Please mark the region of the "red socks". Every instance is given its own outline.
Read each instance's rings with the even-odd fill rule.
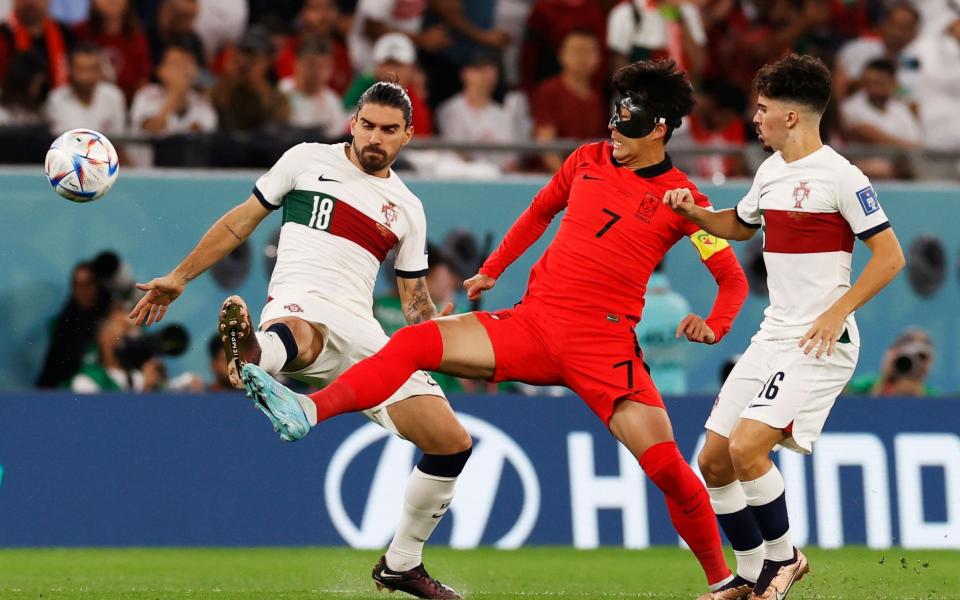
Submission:
[[[717,521],[711,506],[708,492],[681,455],[675,442],[663,442],[652,446],[640,457],[640,465],[650,478],[664,494],[671,520],[676,530],[698,559],[710,585],[717,584],[731,575],[723,554]]]
[[[441,363],[443,352],[442,337],[436,322],[428,321],[417,325],[405,327],[396,332],[386,345],[376,354],[356,364],[325,388],[309,396],[316,405],[318,422],[343,413],[361,411],[375,407],[387,399],[402,386],[411,375],[418,370],[436,370]]]

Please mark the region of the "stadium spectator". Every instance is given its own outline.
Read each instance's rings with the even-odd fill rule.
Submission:
[[[635,327],[637,339],[643,351],[643,360],[649,369],[651,377],[662,394],[669,395],[681,395],[687,393],[686,366],[688,344],[677,337],[677,329],[682,320],[690,314],[690,305],[683,296],[671,288],[669,280],[663,270],[663,260],[654,270],[647,285],[644,307],[643,318]]]
[[[936,391],[926,382],[935,357],[935,350],[929,335],[921,328],[911,328],[899,335],[883,355],[880,374],[868,374],[853,378],[846,391],[851,394],[878,396],[908,396],[921,397],[935,395]]]
[[[898,69],[903,68],[904,51],[916,37],[920,21],[920,16],[916,8],[908,2],[901,1],[888,8],[879,26],[877,35],[872,32],[866,32],[842,46],[837,55],[833,73],[834,95],[838,101],[842,101],[857,89],[861,77],[867,64],[874,60],[884,58],[891,60]],[[903,80],[903,73],[900,72],[901,87],[910,82]],[[912,72],[908,69],[907,76]]]
[[[132,99],[135,92],[149,81],[153,69],[148,41],[136,15],[130,0],[93,0],[89,16],[89,20],[77,26],[74,31],[77,40],[96,43],[100,47],[107,62],[106,79],[117,85],[124,93],[128,101]]]
[[[960,95],[960,6],[939,35],[933,35],[920,39],[911,51],[920,66],[916,94],[921,122],[925,133],[925,147],[932,150],[949,151],[960,151],[960,121],[957,117],[957,99]],[[957,177],[956,159],[952,159],[952,176]]]
[[[43,109],[49,92],[49,81],[45,58],[37,51],[31,50],[14,55],[9,62],[0,92],[0,125],[9,126],[32,126],[44,124],[46,119]]]
[[[608,15],[606,44],[611,53],[610,66],[613,71],[632,62],[654,58],[671,58],[694,78],[698,77],[702,69],[707,38],[700,12],[696,4],[687,0],[631,0],[618,4]]]
[[[923,134],[919,120],[906,103],[895,97],[897,85],[896,66],[892,60],[881,58],[870,61],[864,68],[860,81],[860,90],[842,103],[841,109],[847,140],[857,142],[914,149],[922,144]],[[870,177],[893,178],[898,174],[907,175],[908,170],[906,166],[888,156],[862,158],[854,162]]]
[[[413,1],[407,0],[358,0],[348,38],[348,45],[355,72],[361,73],[370,71],[374,66],[373,46],[380,37],[388,33],[400,32],[408,36],[418,49],[429,52],[436,52],[450,45],[453,41],[448,28],[445,24],[437,24],[427,27],[423,27],[423,18],[428,2],[424,0]]]
[[[525,36],[525,25],[533,6],[531,0],[497,0],[494,15],[494,28],[506,33],[509,38],[509,44],[502,50],[503,70],[503,76],[506,86],[511,89],[519,87],[521,83],[520,66],[520,56],[522,44]]]
[[[194,26],[194,30],[201,41],[205,54],[206,64],[210,64],[221,50],[234,44],[242,35],[248,23],[249,11],[249,0],[199,0],[198,7],[198,12]]]
[[[464,90],[445,102],[437,109],[437,125],[441,138],[462,143],[479,142],[509,143],[516,140],[516,133],[512,127],[510,117],[502,105],[494,97],[499,74],[499,63],[496,57],[489,53],[479,52],[459,71]],[[496,165],[505,171],[517,167],[517,157],[510,153],[497,152],[485,153],[470,153],[471,160],[480,160]]]
[[[67,84],[69,77],[69,52],[73,43],[73,36],[69,29],[49,16],[48,0],[14,0],[11,11],[0,26],[0,79],[5,78],[12,57],[17,54],[33,50],[44,60],[44,68],[47,72],[47,79],[51,88]]]
[[[372,72],[357,74],[344,96],[344,106],[350,111],[354,110],[362,93],[377,81],[396,81],[407,90],[412,106],[412,119],[415,135],[420,137],[433,135],[432,112],[426,102],[426,86],[423,80],[423,74],[418,68],[416,62],[416,49],[409,37],[401,33],[388,33],[379,38],[373,49],[374,68]]]
[[[163,0],[157,10],[155,23],[147,30],[152,62],[157,65],[161,61],[165,48],[172,43],[188,48],[194,55],[198,65],[206,65],[203,43],[195,30],[195,25],[199,9],[197,0]]]
[[[280,82],[280,91],[286,96],[290,106],[289,124],[299,127],[321,129],[325,137],[332,140],[344,136],[347,131],[348,120],[341,98],[327,86],[334,66],[331,46],[329,40],[322,38],[305,40],[299,47],[297,63],[294,75]]]
[[[208,342],[208,350],[210,361],[210,367],[211,381],[206,387],[206,391],[211,392],[234,392],[236,391],[230,383],[228,372],[228,364],[219,334],[215,333],[210,338]]]
[[[528,19],[525,39],[521,51],[521,74],[522,86],[528,93],[532,94],[540,82],[559,73],[558,53],[562,41],[571,31],[584,29],[593,31],[598,40],[606,40],[606,13],[600,2],[593,0],[537,0]],[[605,56],[593,79],[593,84],[596,90],[606,89],[607,61]]]
[[[286,123],[289,115],[289,105],[286,98],[276,87],[271,79],[274,50],[273,44],[268,32],[260,27],[251,27],[238,42],[237,51],[232,54],[223,75],[217,81],[213,90],[213,101],[217,109],[220,129],[226,131],[253,131],[264,127]]]
[[[498,2],[489,0],[435,0],[428,3],[429,9],[424,20],[428,24],[439,22],[449,30],[452,42],[447,46],[434,52],[423,52],[420,56],[420,65],[427,74],[430,86],[429,95],[433,104],[438,105],[460,91],[460,82],[448,74],[455,73],[479,51],[485,51],[498,55],[511,44],[509,33],[495,28],[495,14]]]
[[[153,358],[146,361],[140,369],[130,369],[123,366],[117,352],[124,339],[137,329],[122,307],[117,306],[112,309],[100,326],[96,334],[97,350],[96,359],[83,365],[70,383],[71,390],[76,393],[96,393],[114,391],[156,391],[163,388],[166,377],[165,367],[159,359]]]
[[[131,128],[133,132],[164,135],[172,135],[199,132],[209,132],[216,129],[218,115],[209,100],[193,89],[198,73],[198,66],[194,55],[189,49],[174,44],[167,47],[157,68],[156,76],[158,83],[148,85],[139,90],[134,98],[131,109]]]
[[[72,272],[70,293],[64,306],[58,315],[52,320],[46,354],[41,371],[36,381],[36,386],[40,388],[55,388],[68,386],[83,364],[86,356],[95,353],[95,335],[100,323],[106,316],[111,305],[110,294],[98,279],[90,263],[82,262],[76,265]]]
[[[88,41],[76,45],[70,57],[70,70],[69,85],[58,87],[51,92],[47,102],[46,111],[52,134],[57,135],[64,131],[77,128],[90,128],[106,134],[124,133],[126,126],[126,101],[122,91],[115,85],[104,80],[103,73],[103,58],[99,47]]]
[[[547,142],[560,138],[592,139],[607,136],[607,112],[604,99],[592,86],[592,79],[600,63],[600,42],[591,30],[573,30],[565,37],[560,46],[559,60],[562,73],[541,83],[538,87],[533,100],[533,114],[535,121],[534,136],[537,141]],[[548,154],[542,159],[550,172],[556,172],[563,163],[563,157],[557,154]]]
[[[342,95],[346,92],[353,78],[353,68],[346,44],[339,32],[337,26],[340,17],[335,0],[305,0],[296,21],[296,34],[290,37],[280,49],[277,61],[277,74],[281,79],[293,76],[295,69],[300,45],[310,39],[324,39],[331,45],[333,64],[329,85],[337,94]]]
[[[743,116],[747,106],[746,96],[741,89],[721,78],[704,80],[697,95],[697,101],[693,113],[686,118],[685,126],[676,132],[676,140],[688,140],[699,148],[722,147],[744,144],[748,138],[748,131]],[[695,176],[709,179],[718,185],[728,177],[747,175],[741,154],[716,154],[700,154],[687,160],[678,158],[677,165],[686,165],[688,170]]]

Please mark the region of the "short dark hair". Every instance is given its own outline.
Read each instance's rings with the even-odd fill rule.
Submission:
[[[75,44],[70,54],[71,59],[78,55],[100,55],[102,51],[102,47],[92,41],[84,40]]]
[[[410,127],[412,120],[412,105],[409,97],[405,89],[395,81],[380,81],[369,87],[361,96],[357,105],[356,114],[359,115],[360,110],[368,103],[396,108],[402,111],[406,127]]]
[[[886,58],[878,58],[870,61],[865,65],[864,70],[877,70],[886,73],[892,77],[896,77],[897,67],[894,61]]]
[[[892,14],[899,10],[904,10],[910,13],[916,22],[921,21],[921,16],[918,10],[909,2],[901,0],[887,7],[883,13],[882,20],[886,20],[890,18]]]
[[[622,97],[630,96],[639,101],[652,116],[664,118],[668,127],[664,142],[669,141],[672,131],[680,126],[682,118],[692,112],[694,105],[694,98],[692,85],[685,72],[680,70],[674,60],[651,60],[637,62],[620,68],[613,74],[612,85],[615,91]]]
[[[754,79],[753,86],[757,92],[771,99],[795,102],[808,107],[821,114],[825,111],[831,97],[832,78],[829,70],[822,60],[813,56],[792,53],[776,61],[763,66],[757,73]]]

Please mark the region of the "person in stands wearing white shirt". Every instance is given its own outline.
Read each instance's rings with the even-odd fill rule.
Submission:
[[[941,33],[920,39],[912,50],[921,70],[917,86],[917,97],[921,122],[925,131],[924,145],[929,150],[953,152],[960,150],[960,119],[957,114],[960,95],[960,6],[957,6],[951,18],[947,19]],[[943,159],[951,168],[951,175],[957,177],[957,160],[953,159]]]
[[[866,175],[820,139],[820,122],[831,96],[831,73],[820,59],[793,54],[761,68],[754,79],[758,110],[753,120],[765,150],[775,152],[758,169],[752,187],[734,209],[714,211],[697,207],[689,189],[667,190],[663,202],[712,235],[732,240],[748,240],[763,226],[764,259],[770,298],[760,329],[724,383],[706,425],[706,441],[698,459],[717,517],[737,556],[737,585],[753,585],[751,600],[783,600],[794,583],[809,572],[808,560],[792,543],[783,477],[769,455],[778,446],[804,454],[810,454],[834,403],[855,370],[861,340],[853,313],[883,289],[905,265],[902,249]],[[856,237],[868,247],[872,254],[857,280],[851,286],[852,254]],[[713,597],[719,599],[746,597],[720,590]]]
[[[193,85],[199,70],[194,54],[188,48],[170,44],[165,50],[156,71],[157,84],[150,84],[140,89],[134,97],[131,110],[131,125],[134,132],[164,135],[171,135],[213,131],[217,125],[217,114],[209,100],[194,90]]]
[[[104,80],[102,64],[103,57],[98,46],[86,42],[77,45],[71,54],[69,63],[70,69],[69,83],[52,91],[47,101],[46,112],[52,133],[57,134],[70,129],[81,128],[93,129],[106,134],[124,133],[126,121],[126,102],[122,91],[114,85]]]
[[[465,142],[508,143],[517,140],[517,134],[512,125],[512,117],[494,97],[499,75],[499,64],[495,54],[479,51],[461,68],[460,75],[464,90],[441,104],[437,112],[437,126],[443,139]],[[515,169],[518,157],[509,153],[471,153],[471,160],[482,160],[496,165],[505,170]]]
[[[894,62],[888,59],[881,58],[868,62],[861,77],[860,91],[841,103],[841,110],[847,141],[910,148],[920,147],[923,135],[919,120],[906,103],[895,96],[897,87],[896,68]],[[896,176],[899,170],[891,157],[878,156],[865,158],[857,161],[857,165],[871,176],[889,178]]]
[[[307,39],[299,46],[294,76],[280,81],[279,89],[288,99],[291,109],[289,124],[297,127],[310,128],[319,128],[326,139],[335,139],[346,135],[348,124],[348,118],[343,107],[343,101],[328,85],[334,66],[331,44],[327,39]]]
[[[836,58],[833,77],[834,95],[840,102],[856,90],[867,64],[876,59],[885,58],[893,61],[897,68],[901,86],[905,96],[910,97],[909,90],[913,87],[916,70],[909,65],[909,52],[905,51],[916,38],[920,23],[920,15],[916,8],[908,2],[901,1],[888,8],[878,28],[879,36],[875,34],[866,34],[848,42],[840,48]]]

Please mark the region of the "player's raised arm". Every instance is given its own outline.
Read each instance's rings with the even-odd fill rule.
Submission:
[[[214,223],[184,260],[166,276],[160,277],[146,283],[137,283],[137,288],[147,292],[140,300],[129,315],[139,325],[151,325],[162,319],[169,305],[181,295],[187,283],[195,278],[239,246],[256,228],[269,212],[253,194],[246,201],[230,210]]]
[[[726,209],[718,211],[713,211],[696,205],[691,191],[685,187],[667,191],[664,195],[663,202],[678,214],[695,223],[708,233],[722,239],[741,241],[751,239],[759,227],[759,224],[754,225],[741,218],[736,209]]]
[[[538,192],[531,204],[512,225],[497,248],[487,259],[479,270],[479,274],[495,280],[544,233],[554,217],[566,207],[572,181],[579,160],[580,150],[578,149],[567,158],[560,170],[556,173],[548,184]],[[477,287],[477,295],[483,290]]]

